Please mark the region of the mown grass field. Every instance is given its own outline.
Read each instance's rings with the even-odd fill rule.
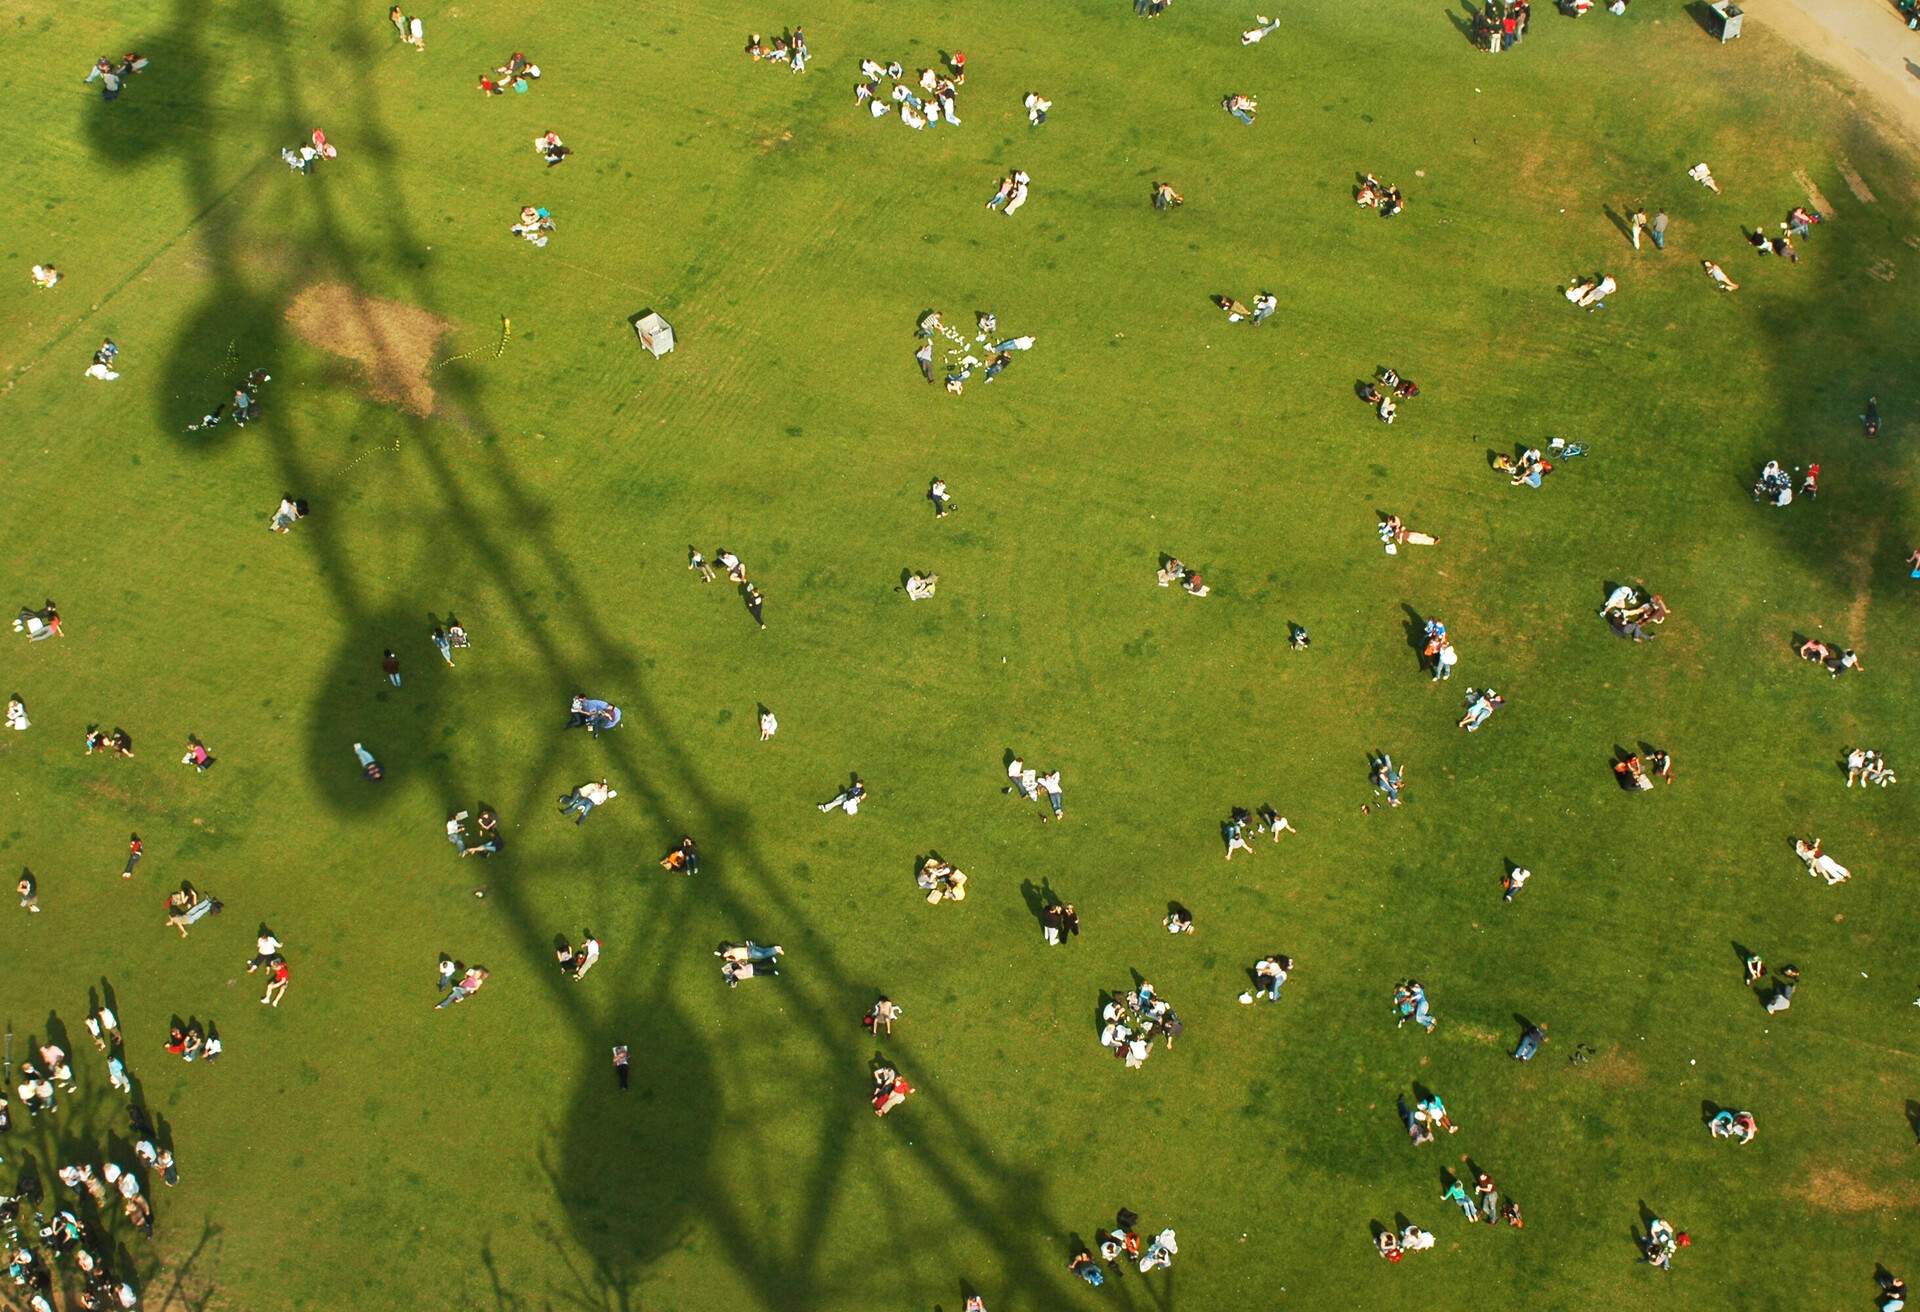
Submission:
[[[26,699],[34,728],[0,743],[4,855],[39,876],[44,913],[1,918],[0,991],[19,1043],[64,1024],[84,1089],[1,1145],[7,1164],[101,1156],[125,1118],[80,1027],[90,988],[112,988],[139,1083],[181,1162],[152,1240],[124,1235],[154,1305],[204,1308],[785,1309],[1148,1307],[1861,1308],[1911,1252],[1916,814],[1909,786],[1849,794],[1835,762],[1861,742],[1914,769],[1914,488],[1912,158],[1759,22],[1723,50],[1677,5],[1565,21],[1541,5],[1529,41],[1497,59],[1473,50],[1445,6],[1289,6],[1279,32],[1243,50],[1248,13],[1194,0],[1148,22],[1117,0],[940,10],[832,0],[801,14],[687,4],[528,10],[486,0],[426,14],[426,53],[396,44],[378,6],[131,2],[117,14],[16,10],[7,68],[1,560],[13,604],[58,599],[69,637],[0,647],[0,682]],[[952,399],[919,378],[912,326],[929,306],[1039,338],[1002,378]],[[924,66],[955,46],[969,55],[959,126],[915,133],[854,106],[860,57]],[[1064,1263],[1122,1203],[1181,1236],[1174,1269],[1085,1291]],[[1098,1000],[1140,972],[1185,1018],[1180,1045],[1127,1072],[1096,1046]],[[1470,1157],[1525,1206],[1524,1232],[1467,1227],[1438,1194]],[[736,549],[767,596],[767,630],[683,568],[687,543]],[[1593,614],[1620,580],[1647,582],[1676,610],[1653,644],[1620,643]],[[1832,205],[1795,266],[1754,256],[1741,227],[1776,223],[1812,184]],[[1536,491],[1508,488],[1488,456],[1555,435],[1591,444]],[[1006,750],[1065,772],[1065,823],[1000,795]],[[1792,1011],[1769,1017],[1741,984],[1737,942],[1805,973]],[[1746,495],[1763,460],[1823,464],[1822,496],[1775,513]],[[452,855],[442,819],[484,800],[500,809],[509,849],[492,863]],[[1218,821],[1269,800],[1299,835],[1223,864]],[[1674,753],[1680,782],[1640,797],[1614,788],[1610,754],[1645,740]],[[1445,617],[1463,658],[1452,686],[1430,686],[1408,641],[1409,614]],[[726,990],[711,948],[745,936],[786,946],[786,973]],[[1416,1082],[1444,1094],[1462,1134],[1416,1150],[1394,1112]],[[272,369],[258,424],[183,431],[254,365]],[[287,943],[292,992],[269,1011],[242,967],[263,920]],[[747,60],[744,38],[798,17],[815,55],[804,78]],[[1635,1261],[1643,1206],[1695,1235],[1669,1276]],[[161,923],[164,892],[186,878],[227,906],[183,942]],[[153,60],[111,106],[79,81],[95,54],[135,48]],[[160,1049],[174,1014],[218,1026],[223,1062],[182,1067]],[[964,905],[928,908],[911,870],[936,848],[973,877]],[[1080,907],[1081,939],[1047,949],[1022,887],[1044,885]],[[1422,386],[1387,429],[1352,394],[1384,362]],[[1441,1241],[1398,1267],[1373,1256],[1368,1225],[1404,1214]],[[1280,1007],[1237,1006],[1251,962],[1278,950],[1298,963]],[[1796,632],[1859,648],[1866,672],[1836,683],[1790,654]],[[598,742],[560,731],[572,691],[619,702],[626,725]],[[483,101],[473,79],[520,48],[546,73],[530,94]],[[1371,750],[1406,764],[1409,805],[1363,815]],[[494,972],[467,1005],[433,1011],[440,952]],[[1430,1038],[1389,1023],[1391,987],[1422,978],[1441,1022]],[[1631,250],[1613,218],[1639,202],[1672,215],[1666,253]],[[621,795],[579,829],[553,815],[556,795],[605,774]],[[606,955],[577,985],[554,971],[551,942],[591,925]],[[876,1051],[920,1089],[883,1122],[864,1098]],[[1832,889],[1804,875],[1790,842],[1817,832],[1856,878]],[[681,347],[657,363],[637,349],[626,319],[651,306],[674,321]],[[1363,169],[1405,188],[1407,213],[1384,222],[1349,200]],[[1509,705],[1473,737],[1454,729],[1464,688],[1494,683]],[[455,611],[475,638],[452,670],[428,646],[429,617]],[[1754,1145],[1709,1141],[1702,1103],[1753,1110]],[[1573,310],[1557,289],[1599,270],[1622,284],[1602,314]],[[1009,168],[1032,173],[1033,199],[1010,221],[980,207]],[[304,178],[276,158],[319,126],[341,155]],[[1207,600],[1152,586],[1163,551],[1205,572]],[[1386,558],[1373,531],[1385,511],[1441,539]],[[548,206],[559,226],[543,251],[506,232],[522,204]],[[1279,297],[1269,324],[1228,325],[1209,296]],[[852,770],[873,794],[857,819],[814,811]],[[133,733],[135,760],[81,754],[96,720]],[[697,880],[653,864],[682,831],[702,841]],[[880,991],[907,1015],[878,1046],[857,1020]],[[263,530],[283,489],[315,512],[284,539]],[[1540,1060],[1509,1061],[1521,1015],[1552,1026]],[[895,591],[903,568],[939,571],[939,597],[912,607]],[[122,346],[119,382],[80,378],[106,335]],[[552,127],[577,154],[547,171],[527,143]],[[221,761],[204,777],[176,763],[190,732]],[[939,473],[961,509],[936,523],[921,493]],[[1191,941],[1159,929],[1170,899],[1194,910]],[[634,1089],[616,1091],[607,1053],[633,1045]],[[1218,108],[1236,90],[1261,101],[1250,130]],[[1498,890],[1506,860],[1536,872],[1512,905]],[[135,880],[117,878],[129,829],[148,845]],[[1887,423],[1871,443],[1854,417],[1874,391]],[[376,750],[388,781],[362,782],[352,743]],[[1188,198],[1166,215],[1146,203],[1162,177]],[[1035,132],[1020,99],[1037,88],[1056,106]],[[48,259],[68,277],[42,294],[25,270]],[[1716,296],[1702,257],[1744,284]],[[1724,196],[1686,179],[1706,159]]]

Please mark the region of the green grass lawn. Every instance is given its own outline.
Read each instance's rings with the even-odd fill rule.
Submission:
[[[1867,1308],[1876,1264],[1909,1261],[1914,1185],[1914,786],[1849,794],[1835,762],[1861,742],[1916,770],[1913,400],[1914,161],[1760,21],[1722,49],[1676,4],[1566,21],[1539,4],[1530,41],[1496,59],[1472,49],[1446,5],[1292,5],[1264,44],[1239,46],[1252,11],[1193,0],[1150,22],[1113,0],[943,10],[834,0],[809,10],[478,4],[427,12],[425,54],[395,44],[378,5],[130,1],[115,13],[17,11],[5,79],[3,564],[9,605],[58,598],[69,637],[0,647],[34,727],[0,742],[4,855],[40,878],[43,914],[5,912],[0,987],[17,1042],[66,1028],[83,1089],[0,1144],[7,1165],[126,1158],[124,1113],[80,1027],[91,988],[116,999],[132,1070],[181,1163],[151,1241],[116,1226],[154,1306],[207,1308],[766,1309],[1023,1308]],[[953,399],[920,380],[912,326],[927,307],[1039,338],[1002,378]],[[914,133],[853,104],[860,57],[924,66],[957,45],[969,55],[959,126]],[[1084,1290],[1064,1263],[1123,1204],[1181,1236],[1173,1270]],[[1130,1072],[1097,1047],[1099,999],[1139,972],[1180,1008],[1182,1041]],[[1526,1208],[1524,1232],[1467,1227],[1438,1194],[1470,1158]],[[767,630],[683,569],[687,543],[739,551],[767,597]],[[1676,610],[1651,645],[1617,642],[1593,613],[1620,580],[1650,583]],[[1740,231],[1806,202],[1808,181],[1833,205],[1794,266],[1747,251]],[[1591,444],[1536,491],[1508,488],[1488,456],[1555,435]],[[1065,772],[1065,823],[1000,795],[1006,750]],[[1224,865],[1218,821],[1270,800],[1299,835]],[[1822,496],[1773,512],[1746,495],[1763,460],[1823,464]],[[1770,1017],[1741,985],[1738,943],[1805,974],[1792,1011]],[[1613,787],[1610,754],[1645,740],[1674,753],[1680,782],[1637,797]],[[711,948],[746,936],[786,946],[785,974],[726,990]],[[504,816],[505,855],[458,861],[440,825],[484,799]],[[183,431],[256,364],[272,370],[259,424]],[[1444,1093],[1461,1134],[1414,1149],[1394,1111],[1416,1083]],[[798,17],[815,55],[805,78],[745,58],[745,37]],[[292,991],[271,1011],[242,967],[263,920],[287,943]],[[1450,687],[1420,674],[1408,616],[1444,616],[1464,659]],[[1695,1235],[1669,1276],[1635,1261],[1643,1207]],[[111,106],[79,81],[94,55],[134,47],[153,59]],[[185,878],[226,905],[183,942],[161,923],[164,893]],[[1352,394],[1385,362],[1422,385],[1387,429]],[[935,848],[973,877],[965,904],[929,908],[911,872]],[[1399,1267],[1373,1256],[1368,1227],[1402,1214],[1441,1240]],[[517,47],[546,72],[530,95],[483,100],[473,80]],[[222,1063],[178,1065],[161,1048],[173,1015],[218,1026]],[[1859,648],[1866,672],[1836,683],[1790,654],[1796,632]],[[1080,907],[1080,940],[1047,949],[1027,899],[1042,884]],[[1251,963],[1274,950],[1297,961],[1281,1006],[1237,1006]],[[573,691],[618,701],[626,724],[600,741],[560,730]],[[440,952],[493,970],[471,1003],[434,1011]],[[1408,806],[1362,814],[1373,750],[1407,765]],[[1612,217],[1641,202],[1673,216],[1666,252],[1632,251]],[[578,829],[554,816],[555,796],[604,774],[621,795]],[[1408,974],[1427,983],[1438,1031],[1395,1030],[1387,1000]],[[606,955],[577,985],[553,969],[552,942],[591,925]],[[1816,832],[1857,877],[1832,889],[1804,875],[1790,842]],[[864,1097],[877,1053],[920,1090],[884,1121]],[[1707,1138],[1703,1103],[1752,1109],[1762,1133],[1744,1149]],[[1384,222],[1349,199],[1365,169],[1405,188],[1407,213]],[[1493,682],[1510,704],[1473,737],[1454,729],[1465,688]],[[673,320],[680,349],[647,358],[626,323],[649,306]],[[1604,313],[1575,311],[1557,290],[1597,270],[1621,281]],[[455,611],[474,636],[453,670],[427,644],[430,618]],[[1009,221],[980,206],[1008,169],[1032,173],[1032,200]],[[341,155],[304,178],[276,158],[319,126]],[[1389,510],[1441,542],[1385,557],[1373,526]],[[1205,601],[1152,585],[1163,551],[1206,573]],[[1229,326],[1209,296],[1279,297],[1269,324]],[[853,770],[872,790],[857,819],[814,811]],[[94,721],[133,733],[131,762],[81,754]],[[544,251],[506,232],[524,203],[558,221]],[[698,879],[653,864],[683,831],[702,842]],[[290,537],[262,531],[283,489],[314,507]],[[858,1020],[881,991],[907,1014],[879,1045]],[[1540,1059],[1509,1061],[1521,1015],[1552,1026]],[[938,571],[939,596],[911,607],[895,589],[904,568]],[[119,382],[80,378],[106,335],[122,346]],[[527,146],[552,127],[577,153],[550,171]],[[202,777],[175,762],[192,732],[221,760]],[[937,523],[921,493],[939,473],[961,508]],[[1194,910],[1192,940],[1160,930],[1170,899]],[[1512,905],[1498,887],[1507,860],[1536,872]],[[148,847],[136,879],[117,879],[129,829]],[[1218,108],[1239,90],[1261,101],[1252,129]],[[1886,426],[1870,443],[1854,417],[1877,390]],[[614,1088],[612,1044],[633,1046],[633,1089]],[[389,778],[361,780],[353,742],[375,749]],[[1020,99],[1037,88],[1056,106],[1033,132]],[[1146,203],[1159,178],[1188,198],[1171,214]],[[25,279],[45,259],[68,275],[50,294]],[[1744,283],[1716,296],[1703,257]],[[1685,178],[1707,159],[1723,196]]]

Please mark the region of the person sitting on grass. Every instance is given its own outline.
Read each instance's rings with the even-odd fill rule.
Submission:
[[[1646,791],[1652,788],[1652,781],[1647,775],[1641,758],[1636,754],[1629,754],[1625,758],[1614,762],[1613,769],[1620,786],[1627,791]]]
[[[1166,587],[1184,581],[1187,573],[1184,564],[1177,558],[1168,556],[1157,571],[1156,576],[1159,587]]]
[[[1755,1118],[1748,1112],[1723,1109],[1715,1114],[1709,1122],[1710,1135],[1715,1138],[1733,1138],[1737,1143],[1744,1145],[1751,1142],[1757,1133]]]
[[[926,574],[914,573],[909,576],[904,588],[907,597],[911,602],[932,598],[935,594],[939,578],[939,574]]]
[[[1152,191],[1152,205],[1157,210],[1165,210],[1182,205],[1185,198],[1169,184],[1162,181],[1154,184]]]
[[[689,875],[697,875],[699,871],[699,853],[694,839],[689,835],[684,835],[659,863],[661,868]]]
[[[871,1099],[876,1115],[883,1117],[902,1103],[915,1091],[908,1081],[898,1075],[890,1066],[881,1066],[874,1071],[874,1089]]]
[[[534,148],[542,157],[550,168],[562,163],[572,152],[553,131],[549,130],[534,140]]]
[[[1253,97],[1242,94],[1233,94],[1225,98],[1222,103],[1223,108],[1243,124],[1250,126],[1254,124],[1258,109],[1257,102]]]

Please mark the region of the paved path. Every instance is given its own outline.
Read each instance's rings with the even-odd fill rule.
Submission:
[[[1890,0],[1745,0],[1747,33],[1764,27],[1833,67],[1860,89],[1913,144],[1920,145],[1920,32],[1909,31]]]

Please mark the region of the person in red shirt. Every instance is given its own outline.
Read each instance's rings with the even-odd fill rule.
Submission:
[[[270,965],[268,982],[265,995],[260,999],[263,1005],[277,1006],[287,989],[290,975],[288,964],[283,957],[276,956]]]
[[[135,868],[143,853],[143,845],[137,833],[131,833],[129,841],[129,855],[123,871],[123,878],[131,878]]]

